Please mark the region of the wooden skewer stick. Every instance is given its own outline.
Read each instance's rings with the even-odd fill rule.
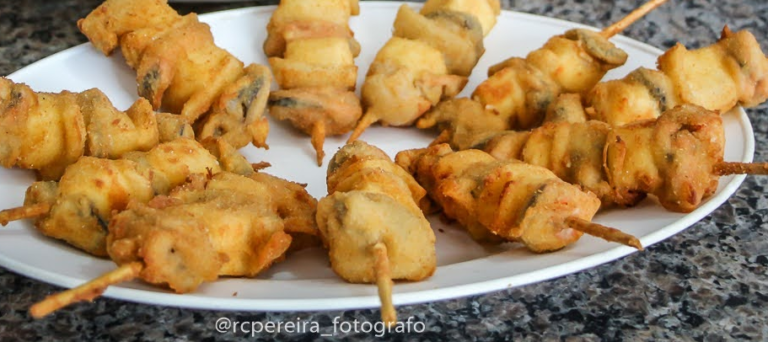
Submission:
[[[722,176],[726,175],[739,174],[766,175],[768,175],[768,163],[753,163],[731,162],[720,162],[715,165],[713,170],[714,174]]]
[[[605,226],[572,216],[566,219],[566,224],[571,228],[593,236],[595,236],[610,241],[619,243],[636,248],[641,251],[645,249],[637,238],[629,234],[623,232],[617,229]]]
[[[318,166],[322,166],[323,160],[325,154],[323,149],[326,133],[326,127],[324,121],[318,121],[313,125],[311,133],[311,142],[316,152],[316,159]]]
[[[49,212],[52,206],[48,203],[37,203],[39,204],[8,209],[0,211],[0,225],[5,226],[10,222],[22,219],[35,217],[43,215]]]
[[[639,19],[648,13],[666,2],[666,0],[651,0],[633,11],[617,22],[603,29],[600,33],[600,35],[607,39],[612,37],[625,29]]]
[[[374,266],[379,297],[381,302],[381,314],[382,320],[387,326],[391,326],[395,324],[397,319],[395,309],[392,300],[392,292],[393,282],[391,279],[391,275],[389,262],[386,245],[380,242],[373,246],[373,251],[375,262]]]
[[[91,301],[102,294],[108,286],[119,283],[131,280],[137,277],[143,268],[142,262],[132,262],[123,265],[118,268],[75,288],[64,291],[47,297],[43,300],[33,305],[30,310],[31,315],[37,319],[41,318],[59,309],[71,304],[81,301]]]
[[[371,114],[366,114],[361,118],[356,127],[347,141],[347,144],[351,143],[357,140],[362,133],[370,126],[376,122],[377,122],[378,118]]]

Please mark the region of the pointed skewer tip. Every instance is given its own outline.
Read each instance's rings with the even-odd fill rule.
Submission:
[[[641,18],[667,1],[668,0],[651,0],[639,7],[617,22],[603,29],[600,33],[600,35],[607,39],[611,38],[625,29]]]

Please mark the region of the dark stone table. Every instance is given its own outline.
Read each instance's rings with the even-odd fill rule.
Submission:
[[[712,214],[682,233],[626,258],[583,272],[536,284],[473,297],[397,308],[400,317],[412,316],[425,324],[428,331],[419,335],[394,334],[387,337],[399,340],[446,340],[607,341],[662,340],[687,341],[768,340],[768,315],[764,308],[768,301],[768,243],[765,231],[768,212],[767,178],[749,177],[733,197]],[[274,339],[299,340],[326,339],[317,334],[241,335],[218,333],[214,328],[215,319],[222,317],[243,321],[316,321],[327,331],[332,317],[340,316],[345,320],[378,321],[378,310],[356,310],[340,312],[286,313],[219,312],[171,308],[139,304],[109,299],[98,299],[94,303],[74,305],[42,320],[33,321],[26,311],[34,302],[59,289],[0,268],[0,341],[107,340],[270,340]],[[768,3],[764,0],[678,0],[665,5],[625,31],[625,35],[666,50],[678,40],[689,47],[699,47],[714,42],[725,24],[736,30],[749,29],[757,36],[764,50],[768,51]],[[76,28],[75,21],[100,4],[99,0],[54,0],[12,1],[4,0],[0,6],[0,75],[7,75],[39,59],[86,41]],[[503,2],[505,9],[539,14],[601,27],[618,19],[640,4],[641,0],[508,0]],[[768,160],[768,106],[764,105],[748,111],[755,130],[757,146],[755,160]],[[277,2],[262,1],[225,4],[173,4],[182,12],[204,12]],[[354,340],[371,336],[338,334],[334,338]]]

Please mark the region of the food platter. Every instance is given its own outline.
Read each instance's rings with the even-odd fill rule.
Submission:
[[[395,305],[426,302],[483,293],[523,285],[572,273],[623,257],[635,250],[587,237],[557,253],[533,254],[516,245],[486,246],[475,243],[457,226],[444,225],[437,217],[431,217],[437,240],[438,270],[426,281],[396,284],[393,298]],[[109,297],[151,304],[210,309],[271,311],[322,310],[379,307],[376,286],[345,283],[332,272],[322,249],[309,249],[294,254],[254,279],[225,279],[202,285],[195,293],[180,295],[136,281],[111,287],[105,294]],[[95,87],[104,91],[118,108],[127,108],[137,97],[134,75],[119,55],[107,59],[88,44],[67,50],[31,65],[9,76],[13,81],[26,83],[38,91],[80,91]],[[29,222],[15,222],[0,230],[0,265],[20,274],[64,287],[73,287],[116,267],[111,261],[94,258],[62,243],[45,238],[34,230]],[[728,199],[743,181],[744,176],[723,177],[716,193],[694,212],[687,214],[666,212],[652,198],[629,210],[612,210],[598,213],[595,222],[619,228],[638,237],[647,246],[672,236],[703,218]],[[503,12],[496,27],[485,40],[486,51],[462,96],[466,96],[483,80],[488,66],[511,56],[522,56],[543,44],[548,38],[580,25],[521,13]],[[308,192],[318,198],[325,195],[325,168],[317,167],[309,138],[283,123],[270,122],[269,151],[248,147],[241,150],[251,162],[268,161],[273,165],[266,172],[307,185]],[[246,62],[267,63],[260,46],[266,37],[265,27],[274,7],[259,7],[203,15],[200,19],[210,24],[217,44]],[[366,2],[361,4],[361,16],[352,19],[351,26],[362,46],[362,53],[356,61],[360,68],[358,77],[361,84],[369,64],[378,50],[390,36],[392,22],[400,2]],[[726,134],[725,160],[750,162],[754,151],[753,131],[745,113],[739,109],[723,115]],[[374,127],[365,132],[361,139],[381,148],[393,157],[400,150],[426,146],[436,134],[412,129]],[[622,36],[612,39],[631,56],[626,65],[609,73],[607,78],[617,78],[640,66],[653,67],[660,50]],[[35,178],[30,172],[1,169],[0,174],[0,209],[22,204],[25,189]],[[332,137],[326,141],[325,149],[330,155],[341,146],[347,137]]]

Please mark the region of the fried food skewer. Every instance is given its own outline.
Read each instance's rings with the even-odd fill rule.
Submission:
[[[727,112],[737,105],[753,107],[765,102],[768,97],[768,60],[754,36],[746,30],[733,32],[726,26],[722,32],[721,38],[714,44],[694,50],[687,50],[680,42],[671,48],[658,58],[658,70],[639,68],[622,79],[598,83],[586,97],[587,112],[590,118],[606,122],[613,126],[620,126],[659,117],[663,112],[681,104],[692,104],[723,113]]]
[[[362,88],[362,101],[366,112],[355,128],[347,142],[353,142],[371,125],[378,122],[386,126],[409,126],[440,101],[456,96],[467,83],[467,78],[484,52],[483,39],[495,24],[496,18],[500,13],[500,0],[428,0],[419,14],[407,5],[401,5],[395,20],[393,36],[379,51],[371,65]]]
[[[293,237],[307,234],[315,237],[319,235],[314,218],[317,203],[301,185],[265,174],[254,174],[249,177],[223,172],[215,175],[196,174],[191,176],[189,181],[166,196],[158,196],[146,204],[136,201],[131,202],[126,210],[111,218],[107,240],[109,256],[120,267],[82,285],[48,297],[31,308],[32,317],[39,318],[72,303],[96,298],[110,285],[137,278],[152,284],[168,286],[179,294],[193,291],[203,282],[216,280],[220,276],[254,277],[274,263],[281,260],[294,242]]]
[[[216,46],[209,26],[199,21],[196,14],[180,15],[167,4],[167,0],[107,0],[78,22],[78,27],[94,46],[108,57],[119,46],[128,65],[137,72],[138,94],[149,101],[154,109],[162,108],[179,115],[190,124],[194,124],[200,140],[212,137],[222,138],[238,149],[252,142],[256,147],[266,147],[266,136],[268,132],[268,121],[263,115],[272,77],[267,67],[254,64],[244,67],[243,63],[227,51]]]
[[[189,174],[206,172],[219,173],[222,169],[218,160],[229,169],[249,173],[253,172],[232,159],[239,157],[239,162],[247,165],[245,158],[239,155],[231,155],[232,151],[218,151],[218,159],[197,142],[191,139],[179,139],[161,144],[146,152],[133,152],[125,154],[122,159],[116,160],[83,157],[69,167],[59,181],[41,181],[33,183],[27,190],[23,207],[0,211],[0,223],[26,218],[34,218],[34,225],[44,235],[63,240],[76,247],[96,256],[107,256],[106,244],[107,226],[114,212],[123,210],[130,200],[147,202],[158,194],[166,194],[175,187],[185,182]]]
[[[354,283],[376,283],[381,304],[381,320],[389,325],[396,323],[396,314],[392,299],[393,278],[417,281],[430,277],[436,269],[435,235],[418,204],[424,199],[425,191],[410,175],[394,163],[383,151],[361,141],[345,145],[329,162],[327,182],[329,195],[319,201],[316,218],[324,245],[328,248],[332,270],[346,281]]]
[[[318,3],[296,0],[282,0],[273,14],[267,28],[269,36],[263,45],[278,84],[283,90],[270,93],[268,105],[270,114],[280,120],[288,120],[292,125],[310,136],[318,165],[322,165],[324,155],[323,146],[326,135],[340,135],[351,131],[362,114],[361,102],[354,93],[357,77],[357,67],[353,62],[361,50],[348,24],[349,19],[358,9],[357,0],[334,0]]]
[[[469,99],[454,99],[443,101],[416,122],[416,126],[422,129],[427,129],[438,125],[441,132],[447,129],[492,132],[508,130],[524,130],[539,126],[545,117],[549,107],[562,94],[569,93],[584,94],[594,87],[607,72],[624,64],[628,57],[626,53],[608,40],[622,29],[666,1],[653,0],[601,32],[595,32],[585,29],[572,29],[559,36],[552,37],[540,48],[531,52],[524,58],[512,57],[489,68],[488,78],[477,87]],[[460,124],[471,126],[466,128],[459,128]],[[471,101],[473,104],[462,103]]]
[[[326,134],[338,135],[350,131],[362,112],[359,100],[354,94],[357,68],[353,63],[353,58],[359,54],[360,48],[347,23],[351,15],[356,15],[359,10],[357,1],[338,0],[319,7],[307,6],[299,1],[283,0],[274,14],[268,28],[269,36],[265,44],[265,50],[276,73],[278,82],[284,90],[272,93],[269,100],[270,114],[281,120],[289,120],[292,124],[312,137],[312,144],[316,151],[318,165],[322,164],[324,154],[322,147]]]
[[[593,234],[604,239],[641,249],[642,246],[636,238],[623,232],[589,222],[600,207],[600,202],[595,195],[563,181],[550,171],[540,167],[512,160],[500,161],[483,151],[469,150],[455,152],[445,143],[424,149],[409,150],[398,153],[396,161],[400,166],[412,173],[447,217],[457,220],[475,240],[482,242],[498,242],[502,241],[519,242],[533,252],[542,253],[558,250],[578,240],[584,233]],[[422,206],[425,211],[429,206]]]
[[[138,99],[126,112],[115,109],[105,94],[95,88],[78,93],[66,91],[55,93],[36,92],[26,85],[4,78],[0,78],[0,124],[4,134],[0,135],[0,164],[6,167],[17,167],[35,170],[43,180],[57,180],[68,166],[84,155],[94,157],[115,159],[128,152],[149,150],[160,142],[166,142],[181,137],[195,137],[192,128],[182,120],[170,114],[155,114],[146,99]]]
[[[604,207],[615,205],[626,207],[633,206],[649,194],[655,194],[666,209],[678,212],[690,212],[716,190],[719,177],[728,174],[768,174],[768,163],[723,162],[724,148],[724,129],[719,114],[694,105],[683,105],[662,114],[658,119],[621,127],[612,127],[600,121],[548,123],[529,132],[508,131],[489,135],[470,143],[463,137],[458,141],[454,141],[449,134],[443,134],[440,140],[464,147],[469,145],[481,149],[502,160],[513,159],[547,168],[567,182],[578,185],[598,196]]]

